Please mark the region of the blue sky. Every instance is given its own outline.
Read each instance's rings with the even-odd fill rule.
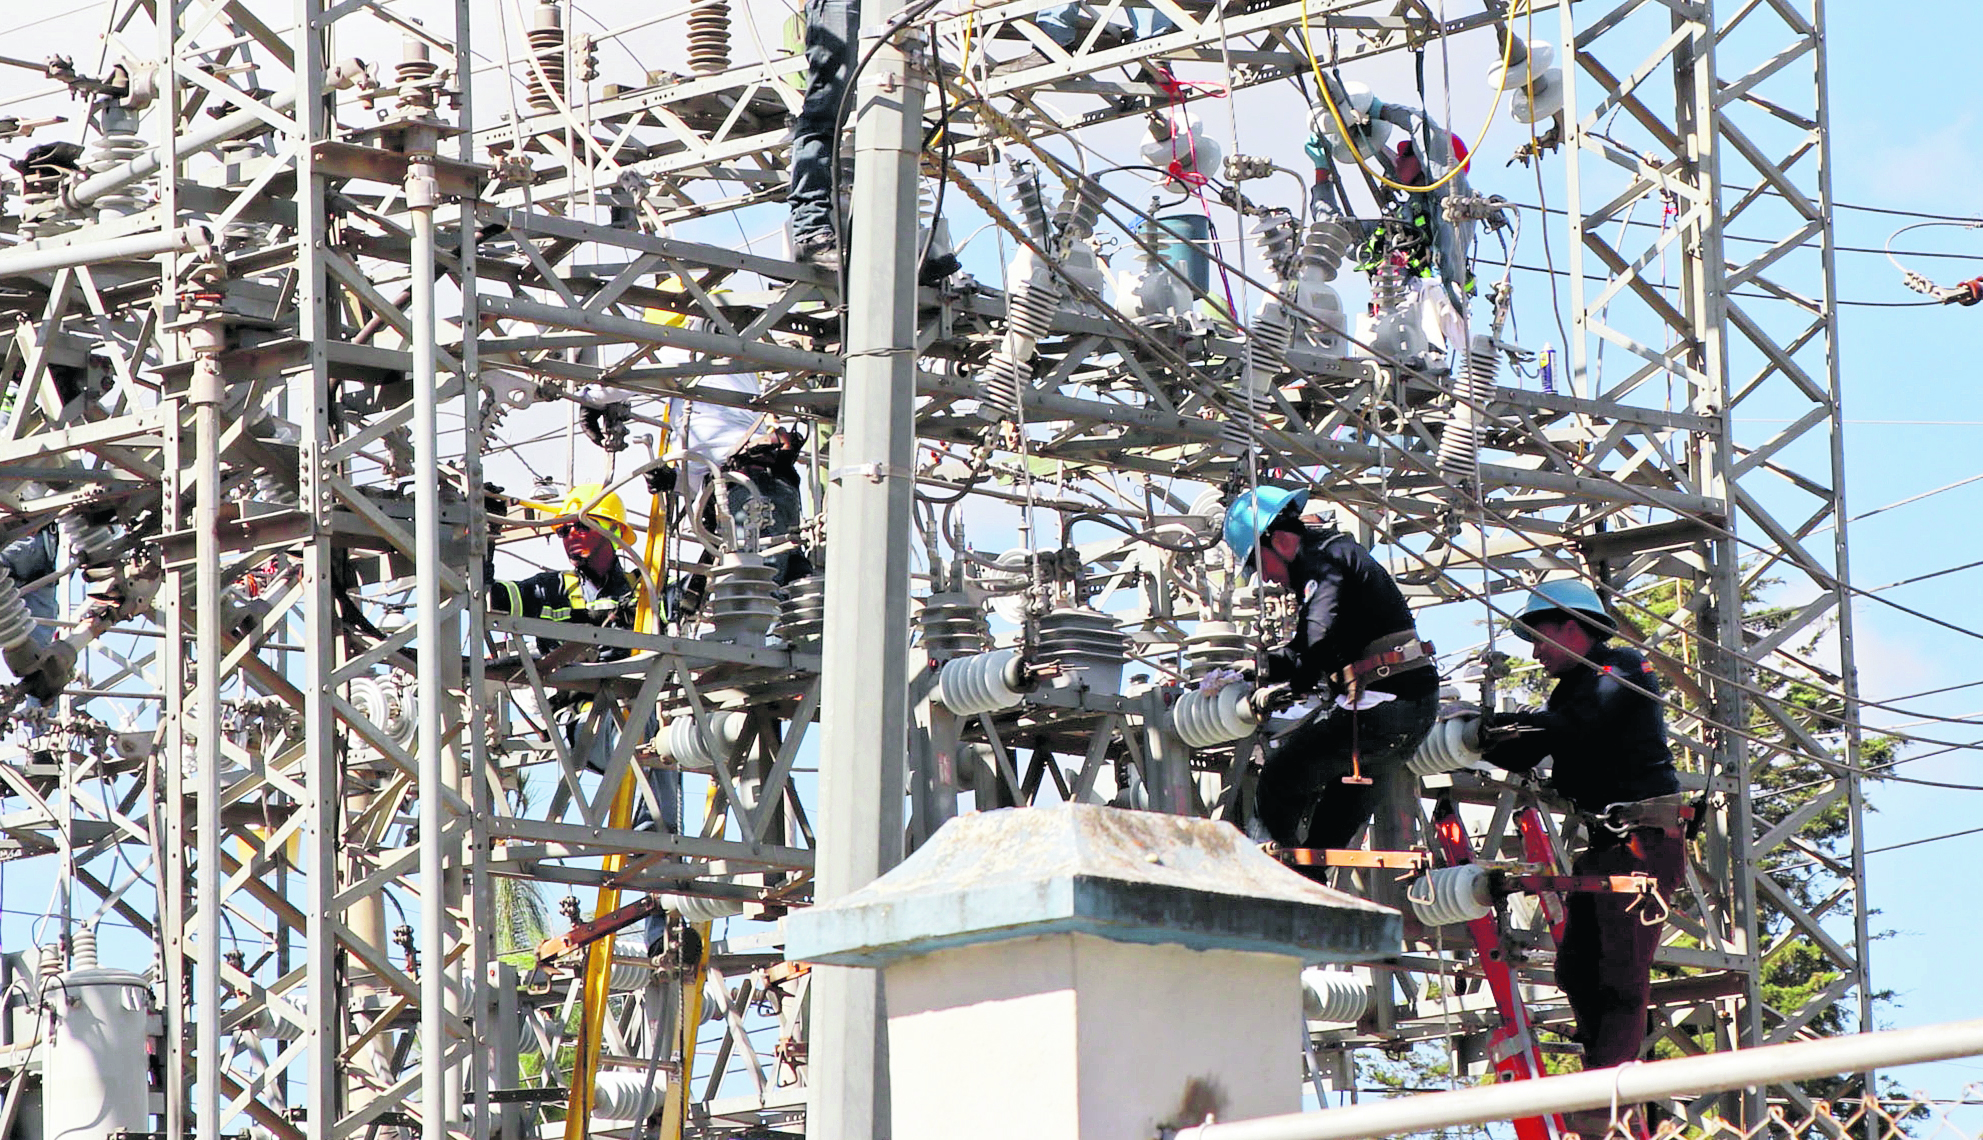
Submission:
[[[1829,4],[1836,195],[1842,203],[1983,217],[1983,127],[1965,90],[1976,74],[1972,46],[1983,33],[1983,7],[1951,0],[1903,4]],[[1983,390],[1975,383],[1983,340],[1983,308],[1946,307],[1893,309],[1846,307],[1840,321],[1847,418],[1849,504],[1855,515],[1983,473]],[[1897,995],[1886,1017],[1897,1026],[1983,1015],[1983,991],[1952,969],[1983,932],[1970,869],[1983,855],[1983,833],[1868,856],[1869,895],[1879,911],[1874,929],[1893,931],[1872,952],[1873,980]],[[1863,519],[1851,528],[1854,581],[1867,588],[1983,559],[1983,482]],[[1862,600],[1858,607],[1860,679],[1868,697],[1887,698],[1983,679],[1983,644]],[[1890,784],[1874,788],[1867,835],[1873,848],[1983,826],[1983,793]],[[1888,591],[1890,598],[1963,626],[1983,626],[1983,567]],[[1904,248],[1969,254],[1970,260],[1913,261],[1910,266],[1944,285],[1983,274],[1983,230],[1936,228],[1903,235]],[[1884,257],[1840,255],[1840,294],[1849,299],[1891,301],[1912,299]],[[1983,1059],[1898,1072],[1896,1078],[1946,1096],[1983,1076]],[[1975,752],[1966,750],[1901,766],[1911,778],[1983,784]],[[1878,247],[1903,219],[1847,210],[1836,219],[1840,245]],[[1903,703],[1936,715],[1981,719],[1983,686]],[[1929,724],[1916,731],[1957,742],[1983,737],[1974,725]],[[1872,723],[1893,723],[1894,717],[1868,715]]]

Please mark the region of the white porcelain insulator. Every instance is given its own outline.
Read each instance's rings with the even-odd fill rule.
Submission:
[[[958,658],[945,663],[940,673],[935,696],[938,702],[955,715],[972,716],[1016,707],[1024,696],[1009,682],[1008,671],[1017,654],[1016,649],[1004,649]]]
[[[720,919],[742,915],[744,908],[743,900],[712,898],[675,894],[662,896],[662,904],[665,910],[680,917],[684,921],[692,925],[714,922]]]
[[[1194,690],[1181,695],[1171,710],[1175,734],[1190,747],[1201,749],[1214,747],[1250,736],[1257,728],[1259,722],[1247,700],[1254,688],[1249,684],[1234,683],[1212,692]]]
[[[1435,868],[1411,884],[1407,898],[1420,921],[1428,926],[1452,925],[1476,920],[1493,913],[1487,872],[1476,864],[1462,864],[1454,867]]]
[[[609,1120],[637,1121],[645,1118],[661,1106],[668,1084],[668,1075],[658,1071],[651,1074],[645,1072],[626,1071],[601,1073],[596,1080],[592,1116]]]
[[[0,649],[11,649],[30,641],[34,627],[34,618],[25,601],[20,595],[15,580],[10,577],[0,576]]]
[[[1303,1012],[1306,1021],[1334,1024],[1353,1024],[1361,1020],[1369,1006],[1370,984],[1352,971],[1312,967],[1303,971],[1301,977]]]
[[[1406,766],[1409,772],[1418,776],[1433,775],[1469,767],[1481,759],[1481,752],[1467,743],[1472,727],[1477,721],[1476,717],[1451,717],[1437,722]]]
[[[694,717],[685,715],[669,721],[660,738],[668,757],[684,770],[713,771],[715,760],[703,733],[698,730]],[[746,729],[747,715],[739,711],[709,713],[709,736],[715,737],[714,744],[726,757]]]

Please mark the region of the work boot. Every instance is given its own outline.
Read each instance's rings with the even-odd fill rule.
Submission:
[[[802,264],[807,264],[834,274],[841,273],[843,266],[843,257],[837,238],[831,231],[822,233],[797,236],[794,240],[794,259]]]

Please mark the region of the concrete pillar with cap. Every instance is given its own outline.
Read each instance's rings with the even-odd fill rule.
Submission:
[[[1281,866],[1227,823],[1088,805],[990,811],[949,820],[916,854],[864,888],[786,918],[787,954],[796,961],[880,969],[886,988],[894,1140],[1151,1140],[1160,1128],[1297,1111],[1301,1085],[1301,969],[1308,964],[1365,961],[1398,951],[1398,912],[1319,885]]]

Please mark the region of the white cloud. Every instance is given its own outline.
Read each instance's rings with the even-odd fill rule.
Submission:
[[[1974,212],[1983,208],[1983,139],[1973,114],[1965,112],[1939,124],[1888,120],[1854,124],[1835,143],[1840,198],[1925,210],[1944,209],[1956,212]]]

